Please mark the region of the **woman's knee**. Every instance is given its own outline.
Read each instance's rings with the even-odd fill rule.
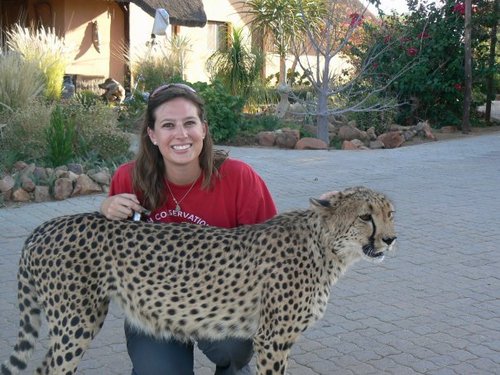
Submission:
[[[202,340],[198,341],[198,346],[203,353],[216,365],[222,367],[226,367],[232,365],[237,369],[240,369],[250,362],[253,354],[253,345],[252,340],[231,338],[227,339],[214,341]]]
[[[133,365],[132,375],[193,375],[193,346],[189,343],[185,343],[174,340],[160,340],[138,331],[133,328],[126,325],[125,332],[128,353]]]

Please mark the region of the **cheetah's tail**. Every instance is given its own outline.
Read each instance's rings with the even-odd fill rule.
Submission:
[[[19,332],[17,342],[11,355],[1,366],[1,375],[14,375],[27,368],[28,361],[33,353],[35,347],[35,343],[38,337],[41,324],[41,310],[37,301],[33,284],[30,273],[26,269],[26,265],[22,265],[23,261],[22,259],[18,276],[18,297],[20,312]]]

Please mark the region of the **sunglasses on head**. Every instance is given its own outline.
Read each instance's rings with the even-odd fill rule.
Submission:
[[[191,87],[185,84],[179,83],[168,83],[170,84],[165,84],[158,87],[152,92],[151,97],[153,97],[166,90],[173,87],[183,89],[196,94],[196,90],[195,90]]]

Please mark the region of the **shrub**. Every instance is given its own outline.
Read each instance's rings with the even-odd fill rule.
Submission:
[[[33,161],[45,158],[47,150],[47,144],[45,135],[45,131],[49,125],[53,106],[39,101],[34,100],[27,106],[15,110],[6,122],[7,126],[3,130],[3,136],[1,144],[2,154],[9,153],[11,159],[16,158],[18,160]]]
[[[51,115],[50,126],[45,130],[48,148],[47,149],[47,159],[52,167],[56,167],[65,164],[71,160],[74,154],[73,151],[73,146],[75,138],[75,130],[73,121],[71,117],[65,116],[61,107],[57,105]]]
[[[376,95],[370,95],[364,103],[365,107],[379,106],[381,107],[386,106],[388,110],[353,112],[348,112],[346,115],[348,120],[354,120],[360,130],[366,130],[374,126],[376,134],[381,134],[388,130],[389,126],[394,123],[398,113],[397,100],[383,97]]]
[[[16,24],[11,30],[7,32],[7,45],[11,50],[19,52],[23,56],[25,60],[38,64],[43,73],[45,80],[45,96],[49,99],[58,99],[61,97],[64,73],[69,63],[72,49],[67,47],[64,39],[56,35],[54,27],[45,29],[43,26],[29,29]]]
[[[162,84],[170,81],[176,77],[182,79],[184,75],[184,71],[187,64],[187,53],[190,48],[190,42],[186,37],[178,36],[166,39],[164,42],[158,42],[149,46],[147,52],[141,51],[139,56],[135,57],[133,65],[131,69],[134,77],[137,82],[141,82],[142,87],[140,87],[140,91],[150,91]]]
[[[464,3],[453,0],[444,0],[442,5],[432,3],[427,5],[420,1],[409,2],[410,11],[407,15],[398,17],[394,16],[386,17],[380,27],[374,27],[366,32],[367,37],[360,46],[352,51],[360,59],[367,50],[380,51],[389,45],[395,46],[389,52],[365,62],[370,67],[368,71],[371,83],[376,80],[387,84],[389,93],[400,96],[402,105],[397,122],[404,124],[411,124],[424,119],[429,119],[434,126],[451,125],[460,125],[463,111],[464,85],[464,42],[463,38],[464,26],[464,17],[456,6]],[[487,55],[484,51],[488,44],[488,30],[494,13],[491,9],[493,2],[477,0],[473,6],[477,9],[472,15],[473,78],[475,86],[486,79],[486,66]],[[401,71],[413,61],[419,62],[395,80],[389,80],[396,73]],[[402,32],[406,36],[397,38]],[[474,100],[479,100],[479,95]]]
[[[137,132],[143,115],[146,109],[147,103],[143,93],[138,91],[134,91],[130,97],[126,99],[120,108],[119,116],[118,120],[120,129],[127,132]]]
[[[75,101],[84,107],[88,109],[96,105],[101,102],[102,102],[100,95],[90,90],[83,90],[76,93],[73,98],[73,101]]]
[[[74,145],[75,156],[86,158],[94,154],[98,158],[104,159],[117,157],[127,152],[129,145],[129,137],[118,128],[118,119],[119,113],[115,108],[107,106],[104,102],[98,101],[89,106],[87,101],[82,101],[81,98],[75,97],[68,101],[64,106],[64,111],[67,116],[71,118],[74,123],[76,134],[76,141]],[[112,144],[114,140],[118,143],[116,145]]]
[[[245,100],[241,97],[231,95],[223,85],[219,81],[215,81],[209,85],[205,83],[199,82],[193,85],[205,102],[205,107],[208,121],[211,133],[215,142],[219,142],[228,140],[236,134],[240,125],[242,112]]]
[[[112,160],[117,159],[125,155],[127,155],[130,144],[130,138],[125,134],[117,129],[103,128],[96,132],[95,132],[91,138],[87,139],[87,145],[91,152],[96,154],[99,160]],[[85,155],[89,157],[89,154]]]
[[[44,86],[42,73],[37,64],[33,62],[24,60],[20,54],[12,51],[9,51],[4,53],[0,53],[0,112],[8,108],[13,109],[19,108],[25,105],[30,105],[35,99],[39,95],[43,92]]]
[[[249,134],[256,134],[262,131],[270,131],[278,129],[280,126],[280,121],[277,117],[273,115],[261,114],[255,115],[248,115],[244,116],[241,125],[240,130]]]

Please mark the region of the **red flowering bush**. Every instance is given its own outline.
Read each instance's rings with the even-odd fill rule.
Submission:
[[[456,4],[455,4],[452,9],[452,12],[456,13],[460,13],[462,15],[466,14],[465,13],[465,4],[461,2]]]
[[[414,57],[415,56],[418,54],[418,49],[414,47],[411,47],[407,49],[407,52],[408,56]]]
[[[410,14],[403,16],[386,16],[383,20],[383,25],[378,27],[364,25],[367,37],[362,44],[352,49],[351,60],[354,65],[369,67],[365,84],[374,86],[384,84],[388,85],[388,95],[398,97],[402,105],[397,121],[402,124],[413,124],[418,121],[428,119],[434,126],[453,125],[460,125],[463,110],[464,50],[463,40],[464,20],[462,13],[462,2],[446,0],[444,5],[436,4],[423,5],[413,0],[409,2]],[[485,0],[474,0],[477,11],[473,15],[473,33],[472,31],[474,93],[473,100],[483,101],[472,105],[484,104],[484,88],[487,60],[488,34],[492,3]]]
[[[350,21],[349,26],[352,27],[356,27],[362,24],[364,17],[358,13],[352,13],[349,15]]]

